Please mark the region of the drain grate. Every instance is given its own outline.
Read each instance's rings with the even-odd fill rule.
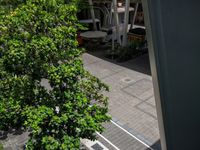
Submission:
[[[131,83],[133,80],[131,78],[127,77],[125,78],[124,78],[120,81],[127,83]]]

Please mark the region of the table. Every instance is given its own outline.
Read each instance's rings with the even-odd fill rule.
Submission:
[[[98,31],[87,31],[80,34],[80,36],[81,36],[83,40],[90,41],[88,42],[84,42],[87,44],[85,45],[87,49],[88,47],[89,49],[94,47],[95,46],[91,44],[99,44],[99,42],[100,42],[104,39],[106,38],[107,34],[106,32]]]
[[[123,7],[118,7],[117,10],[118,13],[125,13],[125,6],[121,6]],[[134,11],[134,9],[135,8],[131,7],[129,8],[129,12]],[[114,13],[114,9],[112,9],[112,13]]]
[[[107,35],[107,33],[106,32],[98,31],[87,31],[80,34],[80,36],[84,39],[89,40],[91,40],[96,39],[94,40],[98,39],[102,39],[106,37]]]
[[[86,24],[93,23],[92,19],[83,19],[78,21],[81,23],[85,23]],[[100,23],[100,20],[96,18],[95,21],[96,23]]]
[[[125,6],[121,6],[123,7],[117,7],[117,11],[119,19],[119,23],[123,23],[124,21],[124,20]],[[135,9],[132,7],[129,8],[129,13],[134,12]],[[114,19],[112,16],[112,23],[110,24],[115,25]],[[110,15],[113,15],[114,11],[114,9],[112,9],[112,14]],[[132,15],[133,15],[133,14],[132,13]],[[130,18],[131,18],[131,17],[130,16]]]

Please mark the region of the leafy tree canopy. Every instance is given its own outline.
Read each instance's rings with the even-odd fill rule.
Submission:
[[[83,63],[81,57],[83,50],[78,48],[78,44],[76,40],[76,35],[77,31],[80,26],[76,17],[78,0],[4,0],[0,2],[1,7],[5,9],[0,18],[0,121],[0,129],[5,130],[12,128],[20,128],[25,127],[32,130],[30,138],[27,144],[27,149],[34,150],[44,149],[53,150],[79,149],[80,143],[80,138],[85,138],[95,140],[95,131],[102,132],[103,130],[102,123],[111,119],[107,114],[107,98],[101,93],[108,91],[108,87],[98,79],[92,75],[83,68]],[[42,84],[44,80],[49,82],[45,84]]]

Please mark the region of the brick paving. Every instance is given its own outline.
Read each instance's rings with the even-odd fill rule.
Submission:
[[[118,127],[112,123],[110,122],[111,123],[107,123],[104,125],[106,129],[106,133],[105,131],[102,135],[108,139],[106,140],[108,140],[114,144],[118,149],[123,150],[150,150],[150,149],[140,142],[128,134]],[[105,140],[99,139],[99,141],[103,142]],[[110,147],[109,146],[109,150],[114,148]],[[105,144],[104,142],[105,146],[107,146],[106,142]]]
[[[109,113],[113,116],[113,121],[149,145],[153,145],[154,149],[160,149],[159,139],[159,135],[157,118],[154,95],[153,90],[152,79],[150,75],[139,72],[137,70],[141,70],[146,73],[145,66],[141,69],[134,62],[142,64],[142,60],[149,56],[143,56],[139,58],[134,59],[124,63],[116,64],[109,60],[109,61],[105,58],[102,59],[87,53],[83,55],[85,67],[90,72],[94,75],[99,78],[110,86],[111,90],[107,95],[109,98]],[[108,132],[110,133],[108,128],[105,133]],[[143,66],[147,64],[141,65]]]

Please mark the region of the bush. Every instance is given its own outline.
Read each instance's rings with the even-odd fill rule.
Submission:
[[[103,128],[102,123],[107,121],[111,118],[107,114],[108,110],[107,103],[107,98],[101,92],[108,91],[108,87],[98,79],[86,71],[83,67],[81,56],[83,50],[77,48],[78,44],[76,40],[76,35],[79,25],[76,17],[77,9],[77,1],[73,0],[24,0],[19,3],[13,3],[16,5],[6,10],[6,15],[0,18],[0,121],[0,130],[7,130],[11,128],[22,128],[31,129],[30,139],[26,145],[27,149],[34,150],[45,149],[50,150],[65,149],[79,149],[80,143],[80,138],[85,138],[93,140],[96,138],[95,131],[102,132]],[[48,81],[45,86],[41,84],[44,80]]]
[[[4,149],[2,144],[0,142],[0,150],[3,150]]]

